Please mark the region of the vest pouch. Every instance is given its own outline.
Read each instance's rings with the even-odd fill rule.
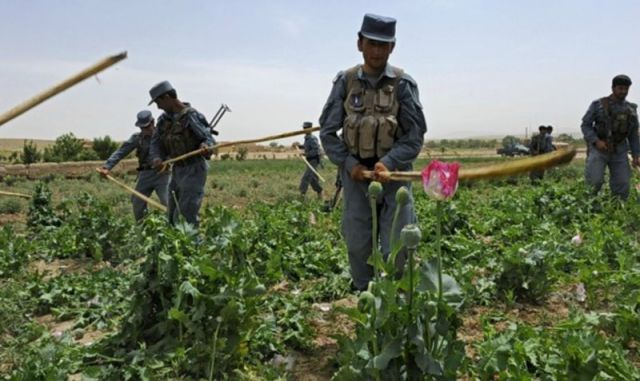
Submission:
[[[360,119],[358,134],[358,149],[360,158],[365,159],[375,157],[376,153],[376,148],[375,150],[377,136],[378,122],[377,118],[370,116],[365,116]]]
[[[361,119],[361,116],[356,114],[352,114],[345,117],[343,128],[343,140],[346,144],[350,153],[354,155],[358,155],[358,120]]]
[[[613,122],[613,135],[615,142],[619,142],[625,139],[628,135],[628,131],[627,114],[625,113],[619,113],[615,115]]]
[[[353,89],[349,94],[347,103],[349,108],[352,112],[363,112],[365,109],[365,95],[362,89],[358,87]]]
[[[374,100],[374,108],[376,112],[385,113],[390,112],[393,106],[395,93],[394,92],[394,85],[386,85],[381,88],[376,92]]]
[[[179,121],[169,122],[167,130],[165,132],[165,137],[164,141],[170,157],[174,157],[179,156],[185,153],[189,152],[189,147],[187,147],[188,142],[187,141],[188,138],[186,129],[181,125],[183,124]]]
[[[392,115],[381,117],[378,118],[377,145],[377,156],[381,158],[392,148],[398,134],[398,123],[396,117]]]

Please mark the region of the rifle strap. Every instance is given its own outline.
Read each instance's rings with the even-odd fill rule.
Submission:
[[[606,118],[610,118],[610,116],[609,97],[602,97],[600,100],[600,102],[602,106],[605,113]]]

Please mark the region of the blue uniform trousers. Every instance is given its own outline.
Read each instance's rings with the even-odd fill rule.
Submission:
[[[197,228],[199,225],[199,212],[203,199],[208,167],[208,163],[203,159],[183,166],[174,165],[169,190],[168,217],[171,224],[177,223],[181,215],[187,222]]]
[[[611,192],[617,196],[624,200],[628,199],[631,173],[626,144],[617,145],[615,152],[604,152],[592,147],[589,151],[586,162],[585,171],[585,177],[587,184],[593,187],[594,192],[599,192],[604,182],[605,169],[609,167],[609,181]]]
[[[148,197],[155,191],[160,201],[160,203],[166,206],[168,202],[168,186],[170,178],[170,174],[167,172],[160,173],[152,169],[147,170],[142,170],[138,172],[137,180],[135,190]],[[132,196],[132,202],[134,217],[137,221],[141,220],[147,212],[147,203],[138,197]]]
[[[344,188],[344,208],[342,218],[342,233],[346,242],[353,284],[357,289],[366,290],[369,282],[373,276],[373,268],[366,263],[372,252],[372,213],[368,196],[368,182],[357,182],[351,179],[350,175],[345,168],[341,168],[341,177]],[[383,193],[379,196],[377,208],[378,212],[378,241],[385,259],[389,256],[391,249],[391,228],[396,205],[395,196],[396,191],[403,185],[411,189],[411,184],[403,182],[389,182],[383,186]],[[399,241],[401,229],[408,224],[417,223],[413,205],[413,197],[410,197],[410,201],[401,209],[395,234]],[[405,249],[398,254],[396,265],[399,270],[403,268],[406,257]]]

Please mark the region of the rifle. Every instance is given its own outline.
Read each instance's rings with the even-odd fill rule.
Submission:
[[[225,104],[221,104],[220,108],[218,110],[214,116],[209,123],[209,127],[212,134],[218,136],[219,132],[215,130],[216,125],[218,124],[222,117],[227,111],[231,112],[231,109]]]

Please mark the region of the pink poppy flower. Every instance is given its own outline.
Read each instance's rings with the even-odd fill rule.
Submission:
[[[458,162],[448,163],[433,160],[422,171],[422,178],[424,190],[427,195],[437,200],[449,200],[454,196],[458,185],[458,173],[460,166]]]

